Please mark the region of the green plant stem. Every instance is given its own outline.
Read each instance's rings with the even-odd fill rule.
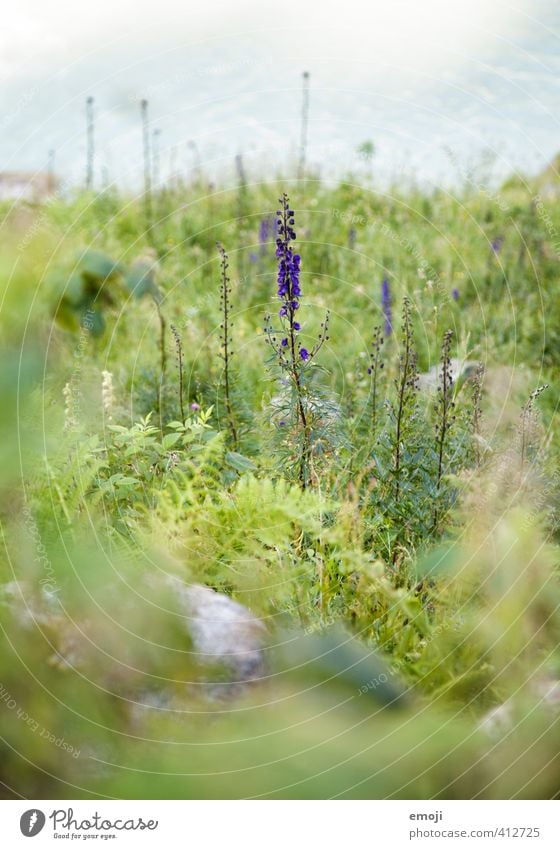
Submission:
[[[233,448],[237,451],[238,443],[238,436],[231,398],[230,383],[230,362],[232,353],[229,346],[230,342],[230,306],[229,297],[230,293],[229,282],[229,278],[227,273],[228,265],[228,256],[224,248],[218,244],[218,248],[221,258],[222,300],[223,323],[222,324],[223,336],[222,343],[223,351],[222,356],[224,363],[224,394],[227,420]]]

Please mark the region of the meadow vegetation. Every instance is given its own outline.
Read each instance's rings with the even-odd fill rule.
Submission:
[[[461,190],[373,189],[350,177],[334,183],[313,176],[252,182],[240,167],[237,179],[212,188],[200,174],[190,182],[149,188],[149,202],[109,189],[55,197],[42,207],[5,206],[2,217],[1,380],[2,523],[0,692],[2,719],[0,780],[6,797],[348,797],[457,798],[552,797],[559,793],[560,731],[555,682],[559,679],[558,388],[560,214],[556,198],[516,176],[493,193],[467,183]],[[270,676],[230,701],[206,702],[191,683],[198,674],[168,586],[154,579],[166,573],[207,585],[240,601],[264,621],[270,634]],[[375,677],[351,676],[343,662],[323,672],[313,660],[328,649],[332,629],[343,629],[378,665]],[[482,724],[492,710],[507,704],[507,721]],[[298,654],[306,636],[315,648],[306,662]],[[172,701],[156,702],[164,687]]]

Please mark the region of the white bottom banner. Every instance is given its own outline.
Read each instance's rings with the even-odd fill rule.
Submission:
[[[120,847],[147,846],[177,847],[200,846],[222,849],[228,845],[242,845],[244,849],[283,849],[288,846],[346,849],[353,846],[382,848],[454,844],[474,847],[525,846],[537,849],[558,849],[560,843],[559,808],[554,801],[457,801],[442,802],[406,801],[58,801],[5,801],[0,803],[1,847],[29,846],[29,838],[37,839],[36,845],[77,843],[91,845],[110,844]]]

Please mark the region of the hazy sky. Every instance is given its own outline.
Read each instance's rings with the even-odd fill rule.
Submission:
[[[149,97],[152,126],[160,129],[162,172],[193,167],[193,140],[210,172],[243,151],[254,169],[286,163],[297,144],[301,70],[311,70],[310,158],[326,168],[358,168],[355,151],[360,141],[373,138],[378,149],[376,167],[388,173],[408,172],[436,181],[456,155],[463,163],[486,152],[500,174],[517,167],[538,169],[557,151],[560,54],[560,9],[555,0],[519,0],[515,4],[488,0],[400,0],[356,0],[313,2],[178,2],[174,0],[99,0],[95,3],[66,0],[22,0],[3,11],[0,32],[0,72],[3,78],[4,108],[0,138],[0,168],[43,168],[50,148],[56,151],[56,169],[78,180],[83,170],[84,140],[83,103],[89,93],[96,99],[99,178],[103,167],[111,177],[134,182],[140,168],[138,101]]]

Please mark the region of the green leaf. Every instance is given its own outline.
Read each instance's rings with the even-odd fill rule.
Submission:
[[[78,261],[78,268],[81,273],[97,280],[102,281],[123,273],[124,269],[121,263],[115,261],[106,254],[100,251],[88,249],[80,257]]]
[[[163,448],[167,450],[175,445],[181,437],[181,435],[177,433],[172,433],[164,436],[162,443]]]
[[[225,463],[240,473],[251,471],[255,471],[257,468],[256,464],[249,458],[236,452],[228,451],[225,456]]]
[[[122,487],[129,487],[134,486],[141,483],[138,479],[133,477],[121,475],[116,475],[111,478],[111,481],[114,485]]]

